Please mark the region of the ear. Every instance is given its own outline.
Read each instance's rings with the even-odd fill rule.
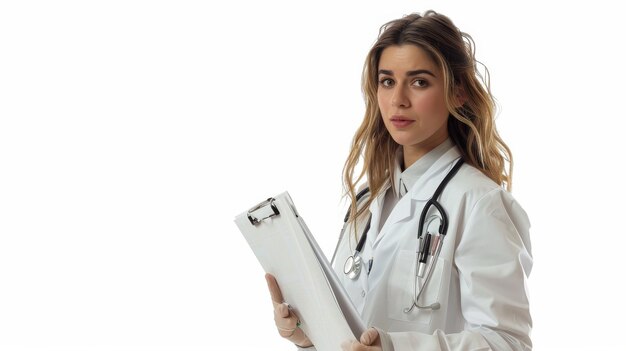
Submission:
[[[453,103],[455,107],[455,108],[459,108],[464,105],[467,100],[467,95],[462,85],[457,85],[455,89],[455,94]]]

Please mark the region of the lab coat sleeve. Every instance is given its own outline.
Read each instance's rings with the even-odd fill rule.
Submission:
[[[432,335],[413,332],[388,333],[394,345],[395,351],[424,350],[466,351],[491,350],[497,351],[514,350],[526,351],[532,349],[530,334],[532,323],[529,308],[527,281],[532,265],[531,249],[528,233],[530,225],[525,212],[507,191],[498,188],[489,192],[474,203],[466,212],[465,225],[460,231],[454,258],[454,266],[458,271],[461,302],[461,312],[466,322],[465,330],[459,333],[446,334],[437,329]]]

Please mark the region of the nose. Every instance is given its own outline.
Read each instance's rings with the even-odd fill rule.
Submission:
[[[409,100],[404,87],[398,85],[394,90],[392,97],[392,105],[395,107],[409,107],[410,105],[410,100]]]

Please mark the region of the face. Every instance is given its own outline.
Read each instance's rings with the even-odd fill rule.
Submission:
[[[399,144],[403,146],[406,160],[407,153],[413,154],[413,158],[420,157],[440,144],[448,137],[447,122],[449,113],[445,103],[444,81],[441,71],[427,53],[418,46],[407,44],[398,46],[391,46],[384,49],[381,55],[378,70],[378,80],[377,99],[384,123],[392,138]]]

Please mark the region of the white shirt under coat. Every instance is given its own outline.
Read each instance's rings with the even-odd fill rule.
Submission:
[[[357,280],[350,280],[343,272],[344,260],[353,253],[359,239],[354,237],[354,228],[348,226],[339,241],[332,265],[366,324],[386,331],[395,351],[484,350],[531,350],[530,334],[532,323],[529,308],[527,281],[532,265],[529,231],[530,224],[527,215],[511,194],[472,166],[464,164],[443,191],[439,200],[449,217],[449,226],[435,270],[419,302],[424,306],[438,301],[442,307],[438,310],[420,310],[416,308],[409,313],[402,312],[412,304],[418,221],[423,207],[461,155],[450,139],[421,158],[401,174],[398,169],[394,178],[394,191],[389,184],[370,205],[371,225],[362,253],[365,266]],[[356,233],[360,234],[366,218],[359,222]],[[398,198],[401,188],[405,184],[407,194]],[[367,263],[372,257],[373,261],[371,272],[367,272]]]

